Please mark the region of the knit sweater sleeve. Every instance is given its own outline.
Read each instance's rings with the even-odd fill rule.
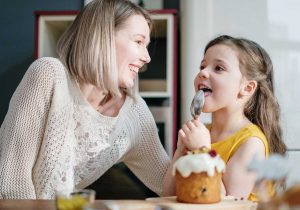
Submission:
[[[135,134],[135,142],[132,150],[128,154],[127,158],[125,161],[126,164],[135,175],[149,188],[156,193],[161,196],[162,194],[163,178],[170,163],[170,159],[162,145],[159,138],[158,134],[158,130],[156,124],[152,115],[148,107],[143,99],[139,98],[134,111],[135,115],[131,117],[131,122],[132,130]]]
[[[38,154],[40,145],[42,140],[48,111],[50,106],[50,99],[53,91],[54,73],[51,63],[44,59],[39,59],[31,65],[25,74],[21,82],[12,96],[7,114],[1,126],[0,133],[0,198],[7,199],[20,199],[24,198],[29,199],[36,199],[36,194],[32,179],[32,170]]]

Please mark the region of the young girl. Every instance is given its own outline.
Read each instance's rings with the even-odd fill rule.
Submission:
[[[256,200],[255,194],[251,193],[253,189],[255,181],[255,174],[251,172],[247,171],[247,166],[252,159],[254,155],[261,158],[265,158],[271,153],[277,153],[284,154],[286,150],[285,145],[282,140],[281,129],[279,123],[279,105],[274,95],[273,80],[273,68],[271,60],[269,56],[263,48],[253,41],[241,38],[235,38],[228,36],[221,36],[209,42],[205,49],[205,54],[200,66],[200,69],[194,81],[195,91],[203,90],[205,94],[205,103],[203,108],[203,112],[212,113],[212,121],[210,125],[206,126],[197,119],[192,120],[184,124],[178,135],[178,146],[173,158],[173,162],[183,155],[186,150],[194,150],[204,146],[215,149],[221,156],[226,163],[226,171],[223,177],[223,185],[226,195],[231,195]],[[166,194],[174,193],[174,179],[166,183],[165,190]],[[166,177],[171,175],[170,168]]]

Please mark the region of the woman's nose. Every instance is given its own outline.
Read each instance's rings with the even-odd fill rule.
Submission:
[[[145,63],[149,63],[151,61],[151,57],[150,56],[147,48],[145,48],[142,59],[141,60]]]

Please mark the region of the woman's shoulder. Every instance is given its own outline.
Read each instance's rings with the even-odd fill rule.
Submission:
[[[43,58],[39,58],[33,62],[30,66],[28,71],[32,74],[38,76],[43,76],[47,77],[51,76],[52,77],[56,75],[66,74],[65,73],[65,68],[61,61],[59,59],[51,57],[41,57]]]
[[[39,58],[36,60],[31,64],[26,72],[25,77],[29,78],[29,80],[39,84],[42,85],[49,85],[51,86],[56,84],[65,83],[62,81],[67,81],[68,75],[67,77],[67,72],[63,64],[59,59],[51,57],[41,57],[43,58]]]
[[[132,102],[136,108],[137,109],[142,110],[140,111],[150,112],[150,110],[144,98],[140,97],[142,96],[138,94],[133,98],[132,97]]]
[[[147,105],[144,99],[138,94],[134,95],[135,96],[127,94],[126,93],[126,98],[125,103],[132,105],[130,106],[136,108],[137,108],[137,109],[141,107],[147,106]]]
[[[37,59],[32,63],[35,65],[43,65],[58,66],[63,66],[62,62],[57,58],[51,57],[42,57]]]
[[[127,107],[131,107],[129,109],[133,112],[131,113],[137,116],[135,117],[142,118],[146,118],[146,119],[152,116],[151,112],[145,100],[138,94],[133,97],[133,96],[126,95],[127,98],[125,103]]]

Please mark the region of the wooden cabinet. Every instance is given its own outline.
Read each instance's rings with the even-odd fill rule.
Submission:
[[[149,53],[151,57],[151,63],[147,64],[139,74],[139,88],[141,96],[145,99],[151,110],[157,123],[159,134],[162,142],[169,155],[172,156],[177,140],[177,54],[177,23],[176,10],[151,10],[151,16],[154,21],[154,29],[151,34],[151,42],[149,46]],[[50,56],[57,57],[56,48],[56,44],[59,38],[66,28],[72,23],[78,12],[76,11],[37,11],[35,14],[36,27],[35,28],[35,58]]]

